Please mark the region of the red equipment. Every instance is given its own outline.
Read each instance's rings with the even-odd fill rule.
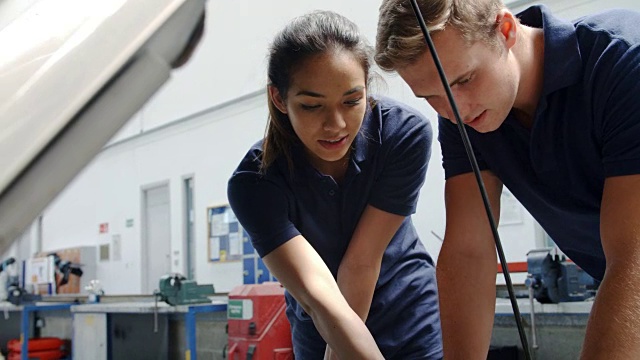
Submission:
[[[58,360],[62,359],[66,357],[66,352],[59,350],[48,350],[44,351],[28,352],[28,360]],[[21,353],[17,352],[11,352],[8,356],[7,360],[21,360]]]
[[[285,310],[284,288],[278,283],[271,282],[254,285],[242,285],[235,288],[229,293],[228,316],[228,347],[223,355],[230,360],[293,360],[293,354],[290,325],[286,317]]]
[[[70,346],[68,340],[52,337],[45,337],[41,338],[37,338],[29,339],[27,359],[48,360],[56,360],[64,358],[67,356],[67,350]],[[8,360],[17,360],[21,359],[21,348],[22,344],[19,340],[15,339],[13,340],[9,340],[8,345],[9,354],[8,355]]]

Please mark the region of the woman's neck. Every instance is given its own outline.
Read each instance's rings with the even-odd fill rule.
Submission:
[[[327,175],[332,177],[336,183],[341,183],[345,176],[348,167],[350,156],[350,152],[346,152],[348,153],[341,159],[332,162],[323,160],[316,157],[312,155],[308,154],[310,161],[311,165],[318,171],[324,175]]]

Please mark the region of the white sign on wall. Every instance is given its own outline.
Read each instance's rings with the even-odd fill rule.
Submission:
[[[41,258],[35,258],[26,260],[25,275],[25,284],[37,285],[54,283],[55,281],[54,260],[52,256],[49,256]]]
[[[507,225],[515,225],[522,224],[524,220],[522,206],[512,193],[505,187],[503,189],[501,198],[500,213],[500,219],[499,224],[500,226]]]

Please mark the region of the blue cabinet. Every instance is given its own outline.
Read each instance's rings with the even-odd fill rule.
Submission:
[[[269,271],[264,263],[257,253],[252,245],[249,235],[243,229],[243,278],[244,284],[258,284],[270,281],[276,281]]]
[[[243,284],[255,284],[256,282],[255,259],[253,258],[244,258],[243,261]]]

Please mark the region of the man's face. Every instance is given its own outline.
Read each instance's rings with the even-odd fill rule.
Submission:
[[[467,125],[482,133],[496,130],[503,122],[513,107],[518,87],[517,65],[506,43],[500,41],[496,47],[481,40],[470,43],[464,39],[459,31],[453,27],[449,27],[433,35],[433,41],[457,104],[461,119]],[[416,62],[399,70],[399,74],[410,87],[416,96],[423,98],[443,117],[455,123],[455,118],[431,55],[426,51]]]

